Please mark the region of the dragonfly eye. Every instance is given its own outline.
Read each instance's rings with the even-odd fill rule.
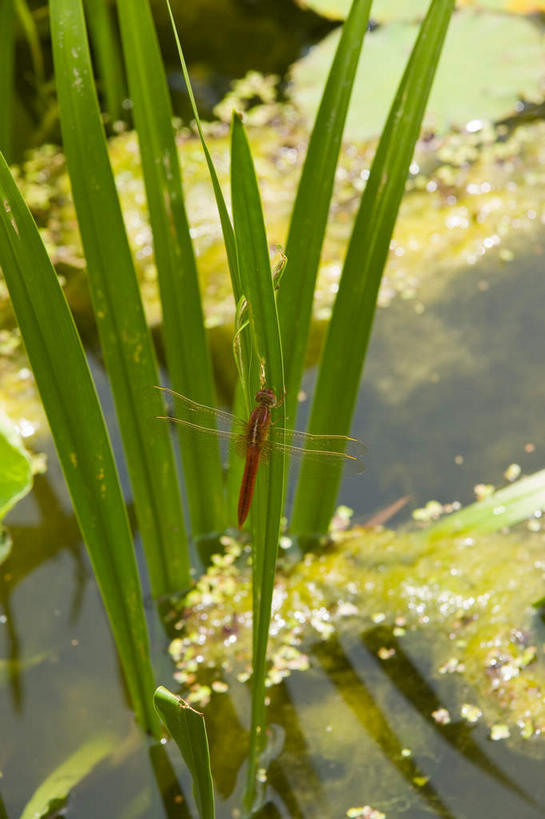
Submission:
[[[274,390],[269,388],[264,389],[260,390],[256,393],[255,400],[256,404],[263,404],[270,408],[275,407],[277,404],[276,396]]]

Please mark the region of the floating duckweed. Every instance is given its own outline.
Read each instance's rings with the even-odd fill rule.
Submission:
[[[463,719],[465,719],[468,723],[473,724],[477,722],[482,716],[482,711],[476,706],[468,703],[464,703],[461,708],[460,712]]]
[[[477,500],[481,501],[489,497],[494,493],[495,489],[494,485],[480,483],[474,486],[474,492]]]
[[[211,688],[207,684],[193,687],[187,697],[187,700],[193,705],[197,705],[204,708],[209,702],[211,697]]]
[[[363,819],[386,819],[386,814],[365,804],[364,806],[351,808],[346,811],[346,816],[350,819],[359,819],[360,817]]]
[[[490,732],[490,740],[496,741],[509,738],[510,734],[509,727],[505,724],[496,724],[491,727]]]
[[[445,708],[440,708],[434,711],[430,714],[437,724],[443,725],[450,724],[451,720],[449,711]]]
[[[520,729],[520,733],[521,737],[525,739],[529,739],[534,733],[535,728],[534,723],[532,719],[528,718],[529,719],[520,720],[518,723]]]
[[[433,500],[427,503],[425,507],[414,510],[412,514],[413,519],[420,522],[429,522],[433,520],[437,520],[443,512],[443,505],[437,501]]]

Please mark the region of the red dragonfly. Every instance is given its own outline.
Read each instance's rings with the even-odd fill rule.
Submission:
[[[282,452],[289,456],[299,456],[322,464],[333,463],[348,464],[353,472],[362,472],[364,467],[361,459],[366,447],[357,439],[342,435],[317,435],[276,427],[272,422],[272,409],[278,405],[274,390],[267,388],[260,389],[255,396],[256,405],[247,422],[228,412],[215,409],[198,403],[165,387],[157,387],[173,398],[175,414],[171,416],[161,416],[162,420],[174,421],[195,432],[227,439],[234,442],[237,452],[245,458],[245,467],[240,490],[238,505],[238,527],[242,527],[248,515],[252,501],[257,473],[260,461],[265,460],[273,451]]]

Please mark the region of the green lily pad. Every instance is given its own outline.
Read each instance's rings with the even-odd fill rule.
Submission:
[[[405,0],[375,0],[372,6],[371,15],[372,19],[380,23],[404,20],[414,21],[423,18],[430,4],[430,0],[413,0],[409,3]],[[545,0],[458,0],[456,8],[470,7],[476,10],[491,10],[522,14],[530,14],[545,10]],[[322,16],[341,21],[347,17],[352,0],[298,0],[299,5],[311,9]]]
[[[5,413],[0,412],[0,521],[4,516],[32,487],[32,462],[23,445],[22,440],[16,428]]]
[[[371,18],[380,23],[392,20],[408,19],[413,20],[422,18],[429,7],[429,0],[412,0],[409,4],[404,0],[374,0],[371,11]],[[346,19],[353,0],[298,0],[299,4],[314,11],[322,16],[337,20]]]
[[[441,133],[453,126],[463,127],[471,120],[500,120],[511,114],[520,98],[537,102],[541,100],[540,76],[545,72],[545,48],[542,34],[530,19],[512,15],[460,11],[453,18],[424,121],[424,127]],[[354,89],[345,135],[348,139],[359,140],[377,135],[382,129],[392,99],[418,32],[418,25],[399,22],[382,27],[367,35]],[[319,95],[326,78],[340,34],[337,29],[294,67],[292,73],[292,97],[311,125],[319,100]]]

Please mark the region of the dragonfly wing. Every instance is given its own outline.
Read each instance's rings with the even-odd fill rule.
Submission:
[[[233,431],[237,434],[243,432],[245,425],[244,421],[229,412],[216,409],[194,401],[166,387],[155,387],[169,399],[169,418],[188,425],[195,425],[217,431]]]
[[[358,474],[364,471],[363,457],[366,451],[365,445],[358,439],[341,435],[315,435],[293,430],[272,427],[269,437],[268,448],[272,451],[284,452],[286,456],[323,466],[341,464],[352,474]]]
[[[198,441],[200,447],[213,452],[219,446],[222,463],[227,466],[233,449],[239,454],[244,454],[241,435],[234,431],[208,428],[194,423],[190,421],[172,416],[156,416],[157,422],[170,421],[180,436],[181,446],[189,448]]]
[[[212,453],[219,443],[222,461],[227,464],[229,460],[230,450],[234,448],[239,453],[246,449],[240,441],[244,441],[245,423],[240,419],[228,412],[215,409],[192,400],[167,388],[158,387],[169,399],[171,413],[167,415],[157,416],[155,420],[167,420],[175,424],[183,447],[190,447],[198,441],[200,447],[209,448]]]
[[[185,419],[181,419],[174,416],[156,416],[156,420],[169,421],[183,426],[191,434],[204,436],[210,438],[224,439],[229,441],[238,442],[240,437],[238,433],[232,431],[205,427],[192,422]]]

